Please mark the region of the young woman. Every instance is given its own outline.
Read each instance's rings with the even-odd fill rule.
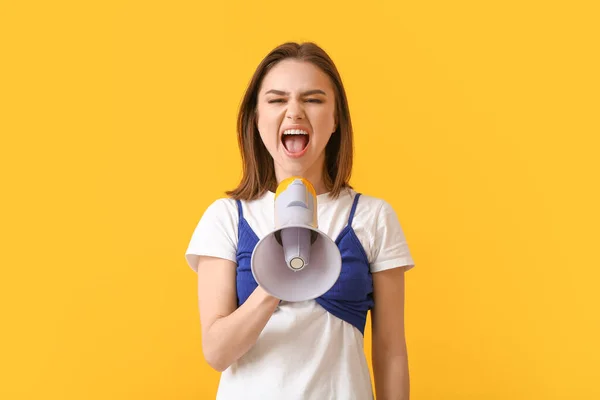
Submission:
[[[209,206],[194,231],[186,253],[187,263],[197,272],[203,353],[208,363],[222,374],[216,399],[284,399],[373,399],[370,375],[363,347],[365,322],[368,310],[372,313],[372,360],[377,399],[409,399],[409,376],[404,324],[404,271],[415,267],[402,228],[392,207],[384,200],[357,193],[349,184],[353,154],[353,134],[346,94],[336,67],[328,55],[314,43],[286,43],[272,50],[259,65],[244,96],[238,119],[238,138],[243,164],[243,177],[239,186]],[[301,176],[313,184],[317,194],[319,229],[335,240],[342,255],[342,274],[332,289],[317,299],[301,302],[283,302],[264,291],[254,280],[250,268],[251,255],[257,240],[274,230],[274,195],[279,182],[291,176]]]

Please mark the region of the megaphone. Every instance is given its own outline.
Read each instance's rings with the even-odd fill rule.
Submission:
[[[334,241],[318,229],[317,216],[317,197],[313,185],[307,180],[300,177],[291,177],[278,184],[274,202],[275,218],[275,229],[260,240],[254,249],[251,259],[251,270],[255,280],[269,294],[284,301],[295,302],[315,299],[328,291],[338,279],[341,271],[341,254]]]

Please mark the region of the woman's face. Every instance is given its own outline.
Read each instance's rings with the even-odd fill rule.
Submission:
[[[303,176],[316,185],[321,184],[323,164],[325,159],[324,149],[335,129],[335,97],[332,85],[328,76],[312,63],[291,59],[285,59],[276,64],[265,76],[258,94],[257,105],[257,125],[263,142],[273,158],[275,170],[278,181],[294,175]]]

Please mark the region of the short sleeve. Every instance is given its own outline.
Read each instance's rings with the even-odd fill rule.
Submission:
[[[405,271],[412,269],[415,265],[408,246],[406,238],[398,218],[394,210],[390,204],[382,200],[382,205],[378,213],[375,226],[375,232],[373,240],[371,270],[373,273],[397,267],[405,267]]]
[[[232,200],[223,198],[217,200],[210,205],[203,214],[194,231],[185,254],[186,260],[189,265],[196,273],[199,256],[209,256],[226,259],[236,262],[237,236],[237,227],[238,219],[236,203]]]

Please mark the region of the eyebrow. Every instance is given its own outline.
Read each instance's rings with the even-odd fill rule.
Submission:
[[[309,90],[304,92],[300,95],[305,96],[306,96],[314,94],[321,94],[326,96],[326,94],[323,90],[317,89],[312,89],[314,90]],[[265,95],[271,93],[278,95],[288,95],[291,93],[274,89],[268,90],[270,91],[265,92]]]

